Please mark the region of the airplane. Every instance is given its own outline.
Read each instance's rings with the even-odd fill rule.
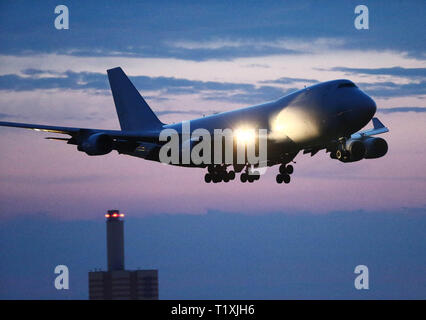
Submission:
[[[294,170],[292,163],[298,153],[314,155],[324,148],[331,158],[345,163],[382,157],[388,152],[388,145],[385,139],[373,136],[390,131],[374,115],[377,109],[376,102],[349,80],[339,79],[316,84],[294,92],[273,101],[257,105],[205,116],[189,121],[191,131],[198,129],[205,129],[212,133],[216,129],[247,127],[267,130],[267,152],[266,167],[280,166],[275,180],[278,184],[291,182],[290,176]],[[69,137],[49,137],[45,139],[65,141],[69,144],[76,145],[78,150],[92,156],[107,154],[114,150],[121,154],[133,156],[153,161],[160,161],[159,152],[165,142],[160,140],[160,133],[165,129],[174,129],[182,138],[182,123],[166,124],[161,122],[120,67],[107,70],[109,81],[120,125],[121,130],[108,130],[44,125],[9,122],[0,122],[0,126],[23,128],[52,133],[69,135]],[[234,163],[225,163],[177,164],[182,166],[208,168],[203,180],[208,183],[228,182],[235,179],[236,173],[240,173],[240,181],[251,183],[260,178],[260,174],[253,174],[253,165],[249,163]],[[374,128],[360,132],[371,120]],[[189,143],[191,148],[199,142],[191,140],[181,144]]]

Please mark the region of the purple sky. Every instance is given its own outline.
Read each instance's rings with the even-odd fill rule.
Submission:
[[[96,217],[108,208],[118,207],[127,212],[140,212],[144,214],[167,213],[186,213],[201,214],[213,209],[224,211],[254,214],[264,212],[295,211],[328,212],[338,210],[365,210],[396,209],[406,207],[421,207],[424,203],[425,177],[425,151],[421,148],[426,137],[424,129],[424,116],[413,113],[378,114],[382,120],[392,131],[386,135],[390,148],[385,158],[348,164],[332,161],[323,151],[313,157],[300,154],[296,159],[294,179],[290,185],[278,186],[274,180],[275,168],[268,169],[268,173],[258,183],[250,184],[231,183],[225,184],[204,184],[203,179],[204,170],[173,167],[113,153],[102,157],[90,157],[76,151],[74,147],[60,142],[43,140],[43,134],[25,130],[2,129],[1,144],[4,153],[0,160],[0,167],[8,169],[1,173],[0,188],[2,216],[12,216],[37,212],[45,212],[54,216],[71,218]]]
[[[401,12],[399,6],[370,2],[371,28],[362,32],[353,27],[353,5],[345,4],[317,7],[315,2],[304,5],[290,3],[285,7],[275,4],[268,8],[239,7],[237,14],[221,2],[183,9],[178,4],[159,6],[148,2],[130,9],[109,4],[102,7],[102,15],[94,15],[95,5],[83,8],[71,6],[72,15],[70,31],[58,31],[53,26],[50,2],[34,9],[25,26],[17,24],[21,4],[2,5],[1,39],[6,44],[0,52],[0,117],[2,121],[30,122],[43,124],[112,129],[119,128],[112,97],[107,84],[106,69],[119,66],[131,77],[142,94],[164,122],[179,121],[275,99],[285,93],[315,82],[341,78],[351,79],[376,100],[379,109],[377,116],[391,129],[384,137],[389,142],[389,153],[383,158],[347,164],[332,160],[322,151],[312,158],[299,153],[291,185],[277,185],[275,181],[276,168],[271,168],[265,177],[253,184],[230,183],[208,184],[203,183],[204,170],[173,167],[113,153],[99,157],[90,157],[61,142],[44,140],[46,134],[11,128],[0,128],[0,215],[9,217],[40,212],[60,218],[95,217],[112,207],[145,215],[161,213],[180,213],[201,214],[213,209],[241,213],[258,214],[283,211],[324,213],[337,210],[367,210],[396,209],[405,207],[424,208],[426,187],[425,112],[425,67],[423,35],[419,4],[404,8],[403,24],[395,25],[390,18]],[[168,12],[175,12],[175,19],[168,19]],[[251,17],[257,17],[252,25],[246,22]],[[39,26],[31,33],[26,26]],[[14,37],[8,37],[7,30],[13,30]],[[309,12],[310,18],[300,22]],[[323,19],[330,14],[334,19]],[[162,30],[177,30],[171,33]]]

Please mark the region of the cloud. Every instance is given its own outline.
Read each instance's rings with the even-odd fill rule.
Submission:
[[[282,96],[297,90],[297,86],[304,83],[311,84],[319,82],[315,79],[291,77],[283,77],[273,80],[260,81],[259,84],[275,84],[273,85],[256,85],[248,83],[192,80],[181,78],[159,76],[155,77],[141,75],[129,77],[136,87],[143,91],[152,91],[158,93],[149,95],[154,99],[164,100],[173,95],[198,95],[205,100],[214,100],[253,104],[276,99]],[[22,75],[14,74],[0,75],[0,90],[25,91],[44,89],[92,90],[109,95],[110,88],[107,77],[102,73],[91,72],[57,71],[28,68],[23,70]],[[426,94],[426,80],[415,83],[401,84],[390,81],[369,83],[365,82],[358,83],[359,87],[374,97],[381,98],[416,96]],[[422,68],[403,69],[385,68],[375,72],[415,74],[419,76],[423,72]],[[283,88],[275,85],[291,85],[291,88]]]
[[[338,67],[334,67],[328,70],[334,71],[338,71],[343,72],[350,74],[357,74],[378,75],[387,75],[392,76],[405,77],[415,79],[419,78],[422,79],[426,78],[426,68],[407,68],[396,66],[397,67],[383,68],[358,68]]]
[[[202,97],[207,100],[213,100],[233,102],[238,102],[245,103],[249,104],[260,103],[267,101],[272,101],[297,90],[297,88],[283,89],[278,87],[272,86],[266,86],[254,87],[250,90],[238,93],[226,93],[222,95],[207,94]]]
[[[401,66],[377,68],[356,68],[337,66],[338,67],[326,68],[313,68],[320,71],[327,71],[342,72],[346,75],[357,75],[380,76],[400,77],[408,79],[409,83],[398,83],[394,81],[382,81],[362,82],[358,82],[359,87],[366,91],[369,94],[375,97],[382,98],[416,96],[426,94],[426,68],[419,67],[415,68],[406,68]]]
[[[24,76],[13,74],[4,75],[0,76],[0,90],[26,91],[40,89],[52,89],[56,88],[80,90],[85,89],[107,90],[108,86],[107,78],[103,75],[89,72],[76,72],[68,71],[61,73],[48,70],[45,71],[33,69],[27,69],[23,71]]]
[[[180,110],[172,109],[168,109],[166,110],[156,111],[155,113],[160,116],[163,115],[176,114],[180,114],[184,115],[189,114],[201,115],[206,114],[213,114],[219,112],[210,110],[207,111],[203,110],[202,111],[198,110]]]
[[[409,112],[422,113],[426,112],[426,107],[394,107],[392,108],[382,108],[378,109],[378,112],[387,114],[392,113],[405,112]]]
[[[332,38],[320,38],[309,39],[285,38],[279,38],[269,41],[252,38],[247,39],[220,39],[205,41],[173,41],[166,44],[173,49],[168,51],[172,51],[175,58],[197,60],[222,59],[226,60],[244,57],[257,57],[275,55],[284,55],[305,54],[342,48],[345,43],[344,39]]]
[[[279,53],[292,54],[298,52],[331,51],[337,47],[349,50],[393,50],[420,58],[425,57],[425,42],[421,41],[425,27],[423,16],[418,13],[424,11],[424,3],[420,1],[409,5],[399,4],[390,6],[384,1],[375,1],[366,3],[372,12],[380,12],[367,32],[358,31],[353,27],[354,5],[350,2],[342,2],[319,5],[316,1],[308,1],[302,4],[298,1],[287,1],[285,6],[278,2],[261,5],[230,4],[224,0],[211,1],[188,5],[185,1],[176,3],[161,3],[154,1],[133,2],[124,4],[95,0],[82,5],[69,0],[70,17],[70,32],[57,31],[53,26],[53,6],[51,2],[35,3],[31,1],[1,4],[0,28],[1,54],[28,54],[53,53],[95,57],[104,56],[174,58],[197,61],[271,55]],[[22,24],[22,12],[31,12]],[[395,23],[396,16],[401,23]]]
[[[426,80],[416,83],[400,84],[393,82],[389,81],[385,82],[363,83],[361,82],[356,84],[365,91],[374,97],[383,98],[401,97],[422,95],[426,94]]]
[[[13,117],[13,115],[12,114],[4,113],[0,113],[0,119],[3,119]]]
[[[284,90],[274,86],[256,86],[252,84],[210,81],[201,81],[170,77],[129,76],[129,77],[136,87],[144,91],[159,91],[158,96],[152,95],[150,97],[162,100],[167,99],[167,96],[186,94],[200,95],[202,99],[209,100],[217,100],[247,103],[256,103],[268,100],[276,99],[296,89]],[[98,90],[104,91],[109,95],[109,86],[107,78],[104,74],[100,73],[86,72],[74,72],[72,71],[60,72],[48,70],[30,69],[26,69],[21,72],[24,75],[10,74],[0,76],[0,90],[25,91],[44,89]],[[298,81],[296,78],[286,78],[291,80]],[[162,111],[166,113],[173,113],[168,111]]]
[[[289,84],[297,82],[312,84],[319,82],[319,81],[315,79],[297,78],[285,77],[281,77],[281,78],[274,80],[269,80],[261,81],[261,83],[265,83],[284,84]]]
[[[235,103],[254,104],[276,99],[299,89],[302,84],[313,84],[319,81],[311,78],[283,77],[273,80],[265,80],[259,81],[259,85],[248,83],[193,80],[182,78],[160,76],[156,77],[152,76],[139,75],[129,77],[136,87],[144,92],[152,92],[148,97],[158,101],[165,101],[176,95],[195,95],[206,101],[223,101]],[[82,72],[66,71],[44,70],[32,68],[26,68],[18,74],[12,74],[0,75],[0,90],[23,91],[55,89],[89,90],[93,93],[110,94],[110,89],[107,77],[102,73],[80,71]],[[376,82],[358,82],[359,87],[375,98],[384,98],[417,96],[426,94],[426,80],[418,82],[402,83],[402,84],[390,81]],[[424,73],[425,68],[391,68],[363,69],[336,67],[332,71],[356,72],[353,70],[362,70],[366,73],[377,74],[408,75],[419,77]],[[175,112],[163,111],[164,114],[179,113]],[[285,89],[278,85],[285,85]]]

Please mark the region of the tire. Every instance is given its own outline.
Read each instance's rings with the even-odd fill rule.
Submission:
[[[230,180],[234,180],[235,178],[235,172],[233,171],[229,171],[228,174]]]
[[[279,173],[276,177],[276,182],[279,184],[281,184],[283,181],[282,175],[280,174]]]
[[[229,176],[227,175],[225,175],[222,180],[226,183],[230,181]]]
[[[248,178],[246,173],[242,173],[240,176],[240,181],[243,183],[247,182]]]
[[[287,174],[282,176],[283,182],[287,184],[290,183],[291,177],[290,179],[290,175]]]
[[[294,172],[294,167],[291,165],[287,165],[286,168],[286,173],[290,175],[291,174]]]
[[[285,164],[281,164],[279,167],[279,170],[280,174],[285,174],[286,172],[286,168]]]
[[[206,173],[204,177],[204,179],[206,183],[210,183],[212,181],[212,177],[211,174],[207,173]]]

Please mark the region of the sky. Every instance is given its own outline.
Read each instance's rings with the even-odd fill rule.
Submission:
[[[90,157],[61,142],[45,140],[46,134],[11,128],[0,128],[0,228],[6,244],[0,253],[0,298],[87,298],[86,271],[94,267],[105,267],[103,215],[107,209],[119,208],[131,218],[125,223],[132,267],[158,267],[165,289],[163,298],[371,298],[424,298],[426,294],[424,244],[426,177],[425,164],[426,76],[425,1],[362,1],[369,8],[369,30],[357,30],[354,26],[356,1],[218,1],[118,1],[61,2],[69,8],[69,30],[57,30],[54,26],[56,1],[1,1],[0,7],[0,120],[103,129],[120,129],[106,75],[106,69],[121,66],[162,121],[171,123],[273,100],[307,85],[340,78],[350,79],[375,100],[378,107],[377,116],[391,131],[383,136],[389,143],[389,153],[383,158],[350,163],[334,162],[323,150],[314,156],[298,154],[291,185],[276,185],[276,168],[270,168],[262,179],[252,184],[204,184],[204,170],[173,167],[113,153],[100,157]],[[381,272],[380,287],[364,296],[346,284],[359,258]],[[53,266],[65,259],[76,270],[76,289],[63,294],[52,289]],[[198,283],[196,290],[183,289],[185,281]],[[261,260],[259,269],[241,266]],[[193,265],[193,254],[207,262]],[[176,250],[182,254],[172,256],[176,269],[167,257]],[[80,246],[88,247],[93,254],[81,253]],[[193,278],[183,273],[190,264]],[[225,260],[232,263],[229,273],[225,270]],[[401,270],[408,276],[407,284],[402,281]],[[260,274],[266,270],[272,277],[267,279]],[[137,256],[148,265],[137,265]],[[205,278],[207,271],[212,276],[210,284]],[[319,248],[314,245],[317,240],[325,246]],[[31,273],[22,276],[30,264]],[[149,249],[151,240],[157,250]],[[239,251],[234,260],[228,258]],[[279,266],[285,266],[281,275]]]

